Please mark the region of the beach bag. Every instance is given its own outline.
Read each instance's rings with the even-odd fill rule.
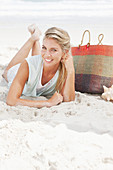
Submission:
[[[101,42],[104,36],[103,34],[100,34],[98,38],[99,42],[98,45],[90,45],[90,34],[89,30],[86,30],[83,34],[81,44],[77,47],[73,47],[71,48],[71,52],[73,57],[75,70],[75,90],[78,91],[86,93],[100,94],[103,93],[103,85],[110,87],[112,84],[113,86],[113,46],[109,45],[102,45],[102,43]],[[87,31],[89,34],[89,41],[87,44],[87,45],[82,46],[83,42],[84,36]]]

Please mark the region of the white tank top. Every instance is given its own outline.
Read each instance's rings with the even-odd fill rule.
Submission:
[[[37,84],[36,91],[37,95],[39,91],[43,91],[42,92],[46,90],[48,87],[49,86],[55,81],[58,75],[57,76],[58,72],[59,71],[56,72],[54,76],[49,82],[44,85],[43,86],[41,82],[42,78],[43,66],[43,64],[41,70],[40,74],[39,83]]]
[[[25,85],[23,90],[22,94],[26,96],[32,96],[34,97],[42,95],[47,96],[52,96],[54,94],[55,90],[55,88],[59,74],[59,70],[57,70],[57,71],[52,79],[47,83],[43,86],[41,83],[42,76],[43,64],[42,58],[41,55],[37,55],[35,56],[31,56],[26,58],[27,64],[28,62],[29,72],[29,76],[28,80]],[[9,69],[7,75],[8,80],[9,84],[8,82],[9,88],[12,83],[15,76],[19,68],[20,64],[18,64]]]

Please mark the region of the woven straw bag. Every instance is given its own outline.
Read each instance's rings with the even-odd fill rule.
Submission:
[[[99,42],[98,45],[90,45],[90,34],[89,30],[86,30],[83,34],[81,44],[80,43],[79,47],[72,47],[71,50],[74,62],[75,72],[75,90],[78,91],[88,93],[92,93],[96,94],[103,93],[103,85],[110,87],[113,83],[113,46],[109,45],[102,45],[101,42],[104,36],[103,34],[100,34],[98,38]],[[89,41],[87,44],[87,45],[82,46],[84,36],[87,31],[89,34]]]

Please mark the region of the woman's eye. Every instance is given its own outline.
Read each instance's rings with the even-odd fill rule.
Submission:
[[[42,49],[45,50],[46,50],[46,47],[42,46]]]
[[[51,51],[56,52],[54,51],[58,51],[55,49],[51,49]]]

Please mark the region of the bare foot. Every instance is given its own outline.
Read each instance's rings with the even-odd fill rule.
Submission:
[[[28,30],[32,35],[37,27],[36,24],[31,24],[33,25],[28,26]]]
[[[2,75],[3,78],[8,82],[7,76],[7,72],[9,71],[5,70]]]
[[[36,25],[37,24],[33,24],[29,26],[28,29],[31,34],[31,38],[35,41],[39,41],[41,35],[41,31],[39,29]]]

